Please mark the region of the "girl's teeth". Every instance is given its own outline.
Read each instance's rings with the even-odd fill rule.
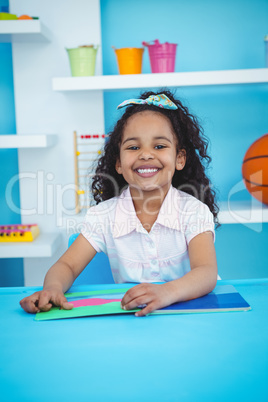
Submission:
[[[158,169],[137,169],[138,172],[142,174],[145,173],[152,173],[158,171]]]

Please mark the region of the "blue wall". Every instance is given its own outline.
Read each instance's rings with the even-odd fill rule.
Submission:
[[[133,1],[117,0],[101,0],[103,70],[103,74],[117,74],[117,66],[114,52],[111,47],[140,47],[142,41],[158,40],[178,43],[176,66],[175,71],[193,71],[250,68],[260,68],[265,66],[263,35],[268,34],[267,16],[268,12],[268,0],[229,0],[218,2],[211,0],[190,0],[186,1],[174,0],[163,1],[157,0],[137,0]],[[177,89],[177,94],[190,108],[192,112],[198,115],[207,135],[211,140],[212,168],[209,173],[218,192],[220,200],[227,200],[230,189],[241,180],[241,162],[248,146],[256,139],[268,131],[268,89],[266,85],[223,86]],[[261,277],[267,276],[268,256],[266,249],[268,224],[263,224],[260,232],[254,225],[247,227],[240,225],[224,225],[217,231],[216,244],[220,274],[224,278]],[[11,44],[0,44],[0,134],[12,134],[16,133]],[[5,189],[9,180],[18,173],[17,150],[0,150],[2,166],[0,178],[0,224],[19,223],[21,217],[9,209],[5,196]],[[23,284],[23,264],[21,259],[0,259],[0,286],[18,286]],[[104,93],[106,131],[110,130],[118,117],[116,106],[124,99],[138,95],[140,90]],[[147,49],[144,54],[143,73],[150,73],[150,67]],[[248,192],[244,190],[236,194],[233,199],[250,199]],[[19,206],[19,186],[18,183],[13,192],[13,201]],[[8,7],[8,0],[0,0],[0,7]]]
[[[216,2],[212,0],[191,0],[187,1],[169,0],[165,2],[158,0],[135,1],[113,0],[101,0],[103,70],[104,74],[118,74],[115,55],[112,47],[141,47],[141,42],[159,39],[161,43],[166,41],[178,44],[175,72],[256,68],[265,68],[264,37],[268,32],[267,18],[268,14],[268,0],[241,0]],[[194,114],[198,116],[207,136],[211,139],[210,152],[213,160],[209,174],[218,193],[218,200],[227,200],[232,188],[242,180],[241,165],[246,150],[253,141],[268,132],[268,84],[247,85],[177,88],[176,93]],[[254,230],[254,225],[247,227],[239,225],[224,225],[218,230],[216,245],[220,273],[223,278],[233,278],[267,276],[268,259],[265,244],[268,232],[268,224],[263,224],[261,232]],[[140,91],[106,92],[104,98],[106,132],[111,129],[119,115],[115,107],[125,99],[137,96]],[[251,199],[250,194],[243,189],[232,196],[232,200]],[[149,56],[146,48],[143,61],[143,73],[150,73]]]
[[[11,44],[7,43],[0,43],[0,134],[12,134],[16,133],[14,94],[13,80],[12,57],[12,51]],[[5,196],[5,191],[7,184],[12,177],[18,173],[18,157],[17,150],[4,149],[0,149],[1,170],[0,179],[0,224],[13,224],[21,222],[21,217],[10,209],[8,205],[8,201]],[[23,286],[23,259],[0,259],[0,286]],[[15,205],[19,206],[19,184],[17,183],[13,189],[12,199]],[[0,0],[0,10],[8,11],[4,8],[8,7],[8,1],[4,0]]]

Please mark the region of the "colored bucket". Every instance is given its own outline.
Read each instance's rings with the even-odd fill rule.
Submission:
[[[68,53],[72,77],[89,76],[93,76],[95,73],[96,56],[98,47],[90,46],[81,46],[81,47],[69,49],[66,49]]]
[[[140,74],[142,71],[142,58],[143,56],[144,48],[127,48],[115,49],[114,47],[115,54],[116,54],[119,73],[120,74]]]
[[[155,40],[153,44],[148,43],[146,42],[142,42],[143,45],[148,47],[150,61],[151,69],[152,73],[156,73],[175,72],[175,64],[177,44],[168,43],[168,42],[161,44],[160,45],[159,40]]]

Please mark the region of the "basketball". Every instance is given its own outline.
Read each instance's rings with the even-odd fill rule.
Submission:
[[[268,206],[268,134],[266,134],[261,137],[252,144],[247,151],[244,157],[242,167],[242,174],[245,185],[250,194],[255,198]]]

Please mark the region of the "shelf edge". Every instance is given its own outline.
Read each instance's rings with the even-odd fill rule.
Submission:
[[[57,233],[41,233],[33,242],[17,243],[8,243],[0,242],[0,258],[37,258],[52,257],[60,246],[62,242],[61,234]]]
[[[84,77],[58,77],[52,78],[52,90],[57,91],[104,90],[108,91],[117,90],[124,90],[129,89],[161,87],[167,86],[172,87],[183,86],[202,86],[248,84],[264,83],[268,83],[268,68],[258,69],[230,70],[207,71],[199,72],[180,72],[157,74],[118,75],[108,75]]]
[[[57,141],[57,134],[45,134],[29,135],[25,135],[15,134],[13,135],[0,135],[0,149],[6,149],[29,148],[46,148],[51,147],[55,145]]]

